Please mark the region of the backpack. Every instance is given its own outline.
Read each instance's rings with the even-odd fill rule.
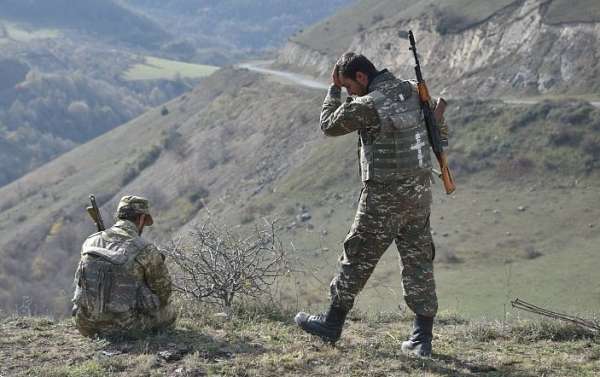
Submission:
[[[144,246],[137,240],[121,240],[117,242],[94,242],[91,246],[86,245],[82,252],[82,259],[78,270],[77,283],[79,290],[76,304],[90,317],[102,317],[112,314],[122,314],[136,312],[148,313],[159,309],[159,299],[147,286],[134,275],[135,259]]]

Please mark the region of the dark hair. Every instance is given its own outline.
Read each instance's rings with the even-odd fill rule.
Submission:
[[[338,66],[338,72],[343,76],[355,80],[357,72],[361,72],[367,75],[369,82],[378,72],[372,62],[362,54],[357,54],[353,52],[346,52],[340,57],[336,63],[337,68]]]
[[[120,220],[127,220],[132,222],[137,223],[141,215],[141,214],[133,209],[123,208],[122,208],[116,213],[116,218]]]

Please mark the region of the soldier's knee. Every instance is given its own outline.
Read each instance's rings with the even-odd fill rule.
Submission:
[[[427,286],[420,289],[413,289],[409,291],[405,291],[404,297],[407,305],[415,314],[431,317],[436,315],[438,308],[438,303],[434,286]]]
[[[363,241],[359,234],[355,232],[348,234],[343,243],[344,251],[348,256],[354,256],[363,246]]]

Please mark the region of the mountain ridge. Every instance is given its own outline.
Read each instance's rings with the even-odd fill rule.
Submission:
[[[379,67],[387,67],[404,77],[414,77],[412,57],[408,49],[407,32],[410,28],[415,32],[424,70],[431,87],[446,95],[492,97],[536,95],[594,94],[600,85],[597,79],[599,67],[593,56],[600,47],[600,7],[594,4],[585,22],[579,22],[589,1],[581,0],[571,6],[571,18],[568,23],[559,18],[551,24],[547,22],[548,11],[567,7],[563,1],[550,2],[541,0],[506,0],[492,4],[477,2],[468,7],[472,15],[468,17],[462,7],[470,0],[456,0],[433,7],[426,1],[420,1],[400,14],[388,13],[375,13],[371,22],[367,11],[365,23],[348,34],[344,28],[344,17],[360,20],[361,8],[371,3],[365,0],[344,14],[338,13],[304,33],[291,39],[278,57],[279,66],[327,77],[338,55],[345,50],[354,50],[369,56]],[[329,36],[321,43],[313,42],[314,34],[323,33],[329,28]],[[333,46],[329,41],[340,39],[341,43]]]

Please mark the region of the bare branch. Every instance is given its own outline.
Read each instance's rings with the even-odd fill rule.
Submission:
[[[270,291],[276,280],[289,271],[286,253],[276,233],[275,222],[267,222],[264,229],[256,228],[253,233],[241,236],[232,233],[224,227],[219,227],[208,218],[205,222],[191,231],[187,237],[174,241],[166,251],[170,261],[175,267],[174,288],[185,296],[206,303],[218,303],[227,309],[231,307],[235,296],[257,298],[270,295]]]

